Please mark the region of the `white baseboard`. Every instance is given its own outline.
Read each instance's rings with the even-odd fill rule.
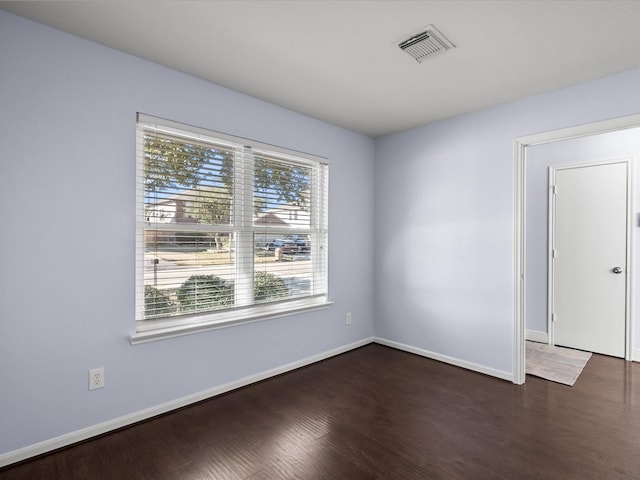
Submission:
[[[513,373],[495,369],[456,358],[440,354],[390,340],[378,337],[374,337],[373,341],[380,344],[432,359],[456,366],[509,381],[513,381]]]
[[[526,329],[525,336],[526,340],[535,342],[548,344],[548,333],[546,332],[534,330],[530,330]]]
[[[640,362],[640,349],[634,349],[632,353],[632,360],[638,362]]]
[[[76,443],[156,416],[251,384],[291,371],[372,343],[375,340],[371,337],[346,345],[269,370],[187,396],[99,424],[69,433],[0,455],[0,467],[2,467]]]

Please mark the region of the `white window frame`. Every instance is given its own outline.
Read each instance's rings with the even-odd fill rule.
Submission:
[[[136,131],[136,269],[135,333],[129,336],[131,344],[136,344],[219,328],[301,313],[307,311],[327,308],[330,304],[328,290],[328,164],[327,159],[258,142],[143,114],[138,112]],[[287,233],[309,233],[311,238],[312,280],[314,295],[261,304],[237,305],[230,309],[149,319],[144,319],[144,242],[146,225],[144,195],[144,143],[142,139],[145,131],[155,131],[159,133],[176,134],[186,139],[215,141],[218,145],[224,145],[235,151],[234,178],[243,180],[234,182],[234,205],[231,225],[210,227],[218,232],[227,231],[234,234],[236,239],[236,251],[253,252],[254,233],[263,233],[270,230],[281,231],[282,227],[253,226],[253,152],[274,156],[311,167],[318,177],[317,188],[311,200],[310,229],[287,228]],[[254,255],[236,255],[235,290],[241,288],[254,279]],[[200,230],[201,225],[193,225],[193,229]]]

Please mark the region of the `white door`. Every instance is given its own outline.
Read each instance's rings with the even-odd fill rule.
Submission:
[[[551,169],[552,181],[555,185],[552,204],[551,300],[553,344],[619,357],[625,357],[626,333],[627,250],[628,202],[628,162],[613,163]]]

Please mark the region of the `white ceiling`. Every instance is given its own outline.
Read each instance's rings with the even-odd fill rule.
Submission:
[[[56,1],[0,2],[0,8],[97,42],[369,136],[375,137],[630,69],[640,66],[640,1],[562,1],[524,0],[372,1],[258,0],[244,1]],[[430,23],[436,26],[457,48],[419,64],[396,45]]]

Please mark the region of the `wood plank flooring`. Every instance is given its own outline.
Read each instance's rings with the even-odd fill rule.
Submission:
[[[104,436],[0,471],[0,480],[37,479],[136,479],[170,480],[357,479],[496,479],[595,480],[640,479],[640,364],[594,354],[573,388],[528,376],[523,387],[379,345],[368,346]]]

